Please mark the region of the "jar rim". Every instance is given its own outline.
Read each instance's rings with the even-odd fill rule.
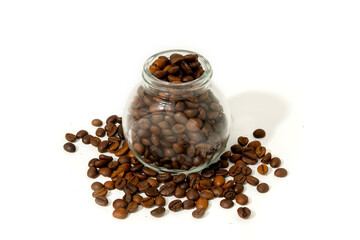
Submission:
[[[183,91],[189,89],[195,90],[202,87],[208,83],[211,79],[213,72],[212,68],[209,62],[206,58],[199,54],[195,52],[187,50],[179,49],[170,49],[172,50],[167,50],[159,52],[153,55],[146,60],[143,67],[142,75],[144,81],[152,87],[158,90],[167,91]],[[165,56],[169,57],[172,53],[177,53],[185,55],[188,54],[198,54],[198,61],[200,62],[204,72],[200,77],[192,81],[187,82],[183,83],[175,83],[164,81],[153,76],[149,69],[150,65],[160,56]]]

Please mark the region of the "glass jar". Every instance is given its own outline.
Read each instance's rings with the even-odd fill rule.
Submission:
[[[184,83],[173,83],[161,80],[153,76],[149,69],[152,63],[160,56],[168,57],[175,52],[183,55],[195,53],[187,50],[168,50],[153,55],[145,62],[142,73],[142,80],[129,97],[124,114],[124,133],[130,148],[138,160],[146,166],[159,172],[186,173],[199,171],[216,161],[226,146],[229,136],[230,116],[226,100],[218,89],[211,82],[213,72],[209,62],[202,56],[198,54],[198,60],[205,71],[200,77],[192,81]]]

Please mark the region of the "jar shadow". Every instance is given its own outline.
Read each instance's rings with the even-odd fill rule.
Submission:
[[[255,129],[260,128],[264,129],[266,132],[266,141],[270,140],[274,134],[278,125],[288,116],[290,109],[289,103],[285,99],[278,95],[269,92],[261,91],[246,91],[230,97],[228,99],[229,106],[232,117],[232,123],[230,129],[230,133],[229,144],[234,144],[239,136],[245,136],[251,138],[253,138],[252,134]]]

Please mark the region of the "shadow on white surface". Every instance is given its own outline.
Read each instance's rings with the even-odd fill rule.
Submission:
[[[290,107],[286,100],[279,96],[269,92],[261,91],[247,91],[231,97],[228,100],[229,105],[232,116],[232,124],[230,130],[230,140],[236,140],[238,136],[242,135],[251,137],[254,130],[258,128],[263,128],[266,132],[266,141],[270,140],[278,125],[289,115]]]

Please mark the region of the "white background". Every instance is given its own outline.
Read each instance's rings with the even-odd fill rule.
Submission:
[[[1,239],[124,239],[132,236],[136,239],[186,239],[325,239],[330,238],[359,239],[359,140],[360,20],[360,5],[358,1],[306,1],[156,1],[66,1],[5,1],[0,1],[0,52],[1,152],[0,197]],[[112,207],[100,207],[93,202],[90,186],[92,182],[86,175],[88,161],[97,154],[95,148],[76,142],[78,150],[74,155],[63,151],[65,133],[86,129],[93,133],[96,129],[89,124],[94,117],[103,119],[112,114],[121,114],[129,92],[140,80],[143,63],[150,55],[163,50],[179,48],[193,50],[205,56],[211,62],[214,72],[213,81],[227,96],[233,116],[230,146],[239,135],[251,136],[253,129],[260,127],[268,131],[263,143],[273,154],[280,157],[290,174],[284,179],[275,178],[272,171],[265,177],[257,176],[272,187],[267,194],[257,193],[254,187],[247,185],[245,192],[249,197],[252,216],[248,221],[240,218],[236,214],[237,205],[228,210],[222,209],[215,199],[202,220],[193,219],[190,211],[168,212],[164,218],[154,219],[147,208],[130,215],[125,221],[112,218]],[[111,201],[120,196],[114,190],[109,197]]]

